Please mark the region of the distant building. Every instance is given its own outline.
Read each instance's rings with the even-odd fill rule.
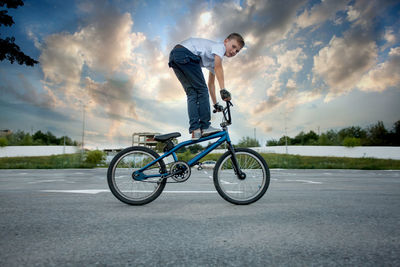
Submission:
[[[154,140],[154,137],[158,135],[159,135],[159,133],[141,132],[139,133],[134,133],[132,136],[132,146],[139,146],[154,147],[157,145],[157,141]]]
[[[5,136],[12,134],[12,131],[8,129],[4,129],[6,130],[0,130],[0,137]]]

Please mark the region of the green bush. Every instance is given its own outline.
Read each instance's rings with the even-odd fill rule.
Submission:
[[[0,147],[4,147],[8,145],[8,141],[5,137],[1,137],[0,140]]]
[[[343,141],[343,145],[347,147],[350,147],[361,146],[361,140],[360,138],[350,137],[346,137]]]
[[[85,162],[87,163],[96,165],[104,163],[106,156],[106,155],[103,151],[97,150],[93,150],[95,151],[90,151],[87,153]]]

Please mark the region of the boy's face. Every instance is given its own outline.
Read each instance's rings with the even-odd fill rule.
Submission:
[[[240,45],[237,40],[233,39],[226,39],[225,38],[224,43],[226,49],[225,56],[229,57],[233,57],[234,56],[240,51],[242,47]]]

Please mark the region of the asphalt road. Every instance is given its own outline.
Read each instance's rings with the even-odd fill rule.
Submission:
[[[225,201],[216,192],[210,178],[211,170],[193,171],[192,176],[186,183],[176,185],[168,184],[160,197],[148,205],[136,207],[121,203],[108,191],[105,169],[73,170],[0,170],[0,266],[240,266],[400,266],[400,171],[314,170],[272,170],[270,188],[262,199],[250,206],[236,206]]]

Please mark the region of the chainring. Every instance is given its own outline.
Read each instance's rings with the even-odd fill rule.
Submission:
[[[190,177],[191,173],[191,169],[189,165],[186,162],[182,161],[177,161],[172,164],[170,168],[171,177],[177,182],[183,182],[187,180]]]

